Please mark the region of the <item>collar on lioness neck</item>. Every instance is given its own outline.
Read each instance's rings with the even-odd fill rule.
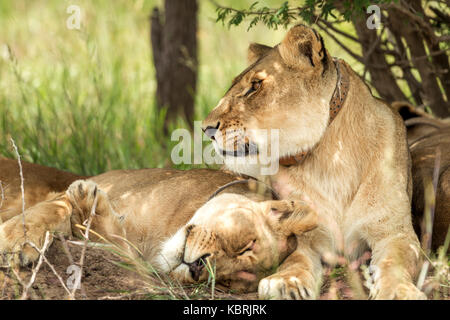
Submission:
[[[336,86],[330,101],[329,108],[329,114],[330,112],[328,127],[334,119],[342,108],[348,94],[349,88],[349,76],[344,66],[341,70],[342,63],[340,59],[334,59],[337,75]],[[292,156],[288,156],[280,158],[278,163],[282,166],[290,166],[301,163],[303,161],[310,151],[304,151]]]

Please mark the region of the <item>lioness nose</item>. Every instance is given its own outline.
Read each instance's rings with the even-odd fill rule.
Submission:
[[[220,126],[220,122],[217,122],[216,126],[207,126],[206,128],[202,128],[202,129],[205,133],[210,139],[215,140],[215,135]]]
[[[206,254],[204,255],[195,261],[191,263],[185,263],[189,266],[189,270],[194,281],[198,281],[202,271],[205,265],[206,261],[206,258],[211,255],[210,254]]]

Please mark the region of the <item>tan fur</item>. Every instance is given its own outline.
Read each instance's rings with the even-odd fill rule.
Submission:
[[[424,209],[431,206],[434,198],[435,204],[432,234],[431,248],[435,250],[444,244],[447,235],[449,231],[450,217],[450,118],[440,119],[426,113],[406,102],[397,102],[392,105],[401,115],[407,127],[407,131],[408,143],[410,147],[412,160],[413,194],[412,200],[413,222],[415,228],[418,234],[424,235],[427,227],[424,223]],[[437,172],[437,179],[436,184],[437,190],[434,196],[432,190],[433,179]]]
[[[337,71],[331,57],[322,45],[320,37],[312,29],[299,25],[291,29],[280,44],[267,52],[233,81],[233,85],[204,122],[204,127],[218,128],[223,135],[230,129],[278,129],[280,138],[280,157],[294,155],[304,150],[310,152],[302,163],[289,167],[281,167],[277,174],[271,176],[273,185],[283,198],[306,200],[316,208],[321,222],[331,237],[324,237],[320,230],[312,231],[302,246],[309,249],[309,254],[301,259],[310,261],[283,276],[277,275],[269,282],[261,282],[259,290],[261,296],[285,297],[295,293],[295,285],[290,294],[286,288],[292,288],[292,283],[297,283],[298,290],[314,291],[321,272],[319,257],[326,252],[341,252],[350,257],[357,257],[365,247],[372,250],[372,263],[378,270],[373,297],[381,299],[399,299],[424,298],[423,294],[414,286],[413,281],[419,266],[419,243],[411,222],[411,166],[403,121],[396,112],[383,102],[373,97],[369,89],[346,63],[342,64],[350,79],[350,87],[345,104],[333,122],[329,125],[329,102],[336,84]],[[228,169],[251,175],[259,172],[258,168],[245,165],[233,165],[232,161],[225,160]],[[245,96],[255,79],[262,80],[257,91]],[[250,136],[251,142],[264,149],[258,136]]]
[[[21,192],[8,193],[3,210],[14,210],[16,215],[10,217],[0,225],[0,264],[16,264],[25,265],[36,260],[39,255],[26,241],[42,246],[46,231],[79,236],[80,230],[77,225],[86,224],[97,198],[95,214],[91,227],[96,233],[129,250],[131,255],[139,254],[115,235],[125,238],[136,246],[145,259],[162,272],[166,272],[181,282],[202,281],[208,279],[208,271],[201,261],[215,267],[217,282],[234,290],[247,291],[256,289],[260,280],[266,276],[274,273],[276,269],[296,248],[296,237],[317,227],[316,215],[305,203],[290,201],[263,201],[269,197],[248,190],[247,185],[237,184],[208,201],[209,197],[221,186],[237,178],[227,172],[201,169],[185,171],[158,169],[112,171],[86,180],[77,180],[68,186],[66,192],[53,192],[55,188],[48,191],[48,176],[57,175],[62,180],[71,181],[75,176],[59,170],[23,163],[27,170],[25,179],[25,200],[32,198],[34,203],[25,210],[26,237],[24,233],[23,217],[17,204],[21,201]],[[0,177],[6,185],[16,188],[21,183],[14,178],[17,174],[12,160],[0,159]],[[187,265],[199,262],[197,279]],[[39,191],[42,197],[33,197]],[[93,234],[91,240],[100,240]],[[2,168],[10,168],[15,170],[6,171]],[[242,249],[250,249],[242,254]],[[205,254],[209,255],[200,260]]]
[[[336,71],[330,55],[323,47],[319,36],[309,28],[298,26],[290,30],[281,44],[273,49],[252,50],[249,59],[256,62],[235,80],[232,87],[205,121],[205,126],[217,127],[225,133],[226,129],[280,129],[280,157],[310,151],[302,164],[282,169],[271,178],[274,186],[285,199],[280,202],[266,201],[241,186],[236,186],[208,202],[208,197],[220,186],[236,178],[224,172],[205,170],[180,171],[157,169],[133,171],[114,171],[95,177],[90,181],[76,181],[57,199],[37,203],[27,210],[26,222],[47,219],[40,206],[46,206],[45,212],[50,213],[49,201],[55,210],[43,227],[29,229],[35,242],[41,241],[45,230],[78,233],[74,225],[85,220],[92,205],[94,192],[98,194],[99,207],[92,226],[106,235],[114,233],[122,235],[137,245],[147,259],[160,269],[183,281],[192,282],[196,270],[199,281],[208,278],[203,263],[216,265],[217,279],[232,288],[249,290],[257,287],[261,298],[307,299],[318,297],[322,274],[321,255],[337,251],[354,259],[366,246],[372,250],[372,264],[376,267],[373,297],[381,299],[413,299],[425,296],[412,284],[418,265],[419,245],[411,223],[410,202],[411,192],[410,164],[403,121],[390,107],[373,97],[367,87],[347,64],[343,66],[350,76],[350,90],[344,107],[329,127],[329,101],[336,84]],[[23,247],[23,229],[18,215],[0,225],[0,252],[17,251],[22,263],[36,258]],[[235,171],[251,174],[259,170],[251,166],[229,167]],[[254,93],[245,95],[255,78],[262,83]],[[59,208],[62,199],[67,206],[63,213]],[[68,215],[71,219],[71,232],[65,223]],[[254,143],[260,143],[260,137],[252,136]],[[318,218],[320,227],[314,229]]]
[[[411,145],[416,141],[421,138],[442,128],[450,126],[450,118],[442,119],[436,118],[420,109],[413,106],[410,103],[406,102],[397,101],[397,102],[392,103],[392,107],[399,112],[407,127],[407,132],[408,144]]]

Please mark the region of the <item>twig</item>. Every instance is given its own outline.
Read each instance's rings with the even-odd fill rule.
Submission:
[[[80,268],[80,277],[82,276],[85,257],[87,247],[89,239],[89,233],[92,221],[96,210],[98,199],[97,187],[95,187],[94,194],[94,200],[89,217],[86,224],[86,229],[84,234],[84,238],[85,238],[82,250],[80,259],[78,265]],[[75,287],[72,290],[72,295],[74,295],[76,290],[77,290],[77,286],[73,286]],[[81,282],[80,280],[80,284],[81,286]]]
[[[2,285],[1,297],[4,297],[5,293],[5,289],[7,280],[7,276],[6,273],[3,273],[4,277]]]
[[[0,182],[0,194],[1,198],[0,205],[0,210],[3,205],[4,199],[4,191],[1,179]],[[4,223],[3,222],[1,216],[0,217],[0,224]]]
[[[11,270],[14,274],[17,280],[22,286],[23,287],[27,286],[26,285],[15,268],[12,265]]]
[[[27,237],[26,230],[25,221],[25,212],[24,214],[25,208],[25,202],[24,183],[23,171],[22,167],[20,153],[19,155],[18,149],[12,137],[10,139],[13,147],[17,156],[18,163],[21,182],[21,186],[22,206],[22,218],[24,233],[24,237],[26,241]]]
[[[75,263],[73,257],[67,244],[67,242],[63,235],[60,233],[59,232],[58,236],[61,241],[62,245],[63,245],[63,249],[69,261],[70,266],[71,265],[75,265]],[[87,297],[86,293],[83,286],[80,282],[80,286],[81,294],[84,296],[82,297]]]
[[[428,260],[424,262],[422,267],[417,281],[417,285],[416,285],[419,290],[422,290],[423,285],[424,285],[426,277],[428,273],[429,265],[430,267],[430,263]]]
[[[39,249],[35,244],[31,242],[27,242],[27,243],[40,253],[40,257],[44,258],[43,259],[50,268],[55,275],[58,279],[62,286],[69,295],[69,297],[71,300],[75,300],[74,296],[70,290],[68,289],[63,280],[54,267],[48,260],[45,256],[44,251],[44,250]]]
[[[32,273],[32,274],[28,283],[24,286],[21,298],[21,300],[26,300],[28,297],[28,292],[31,287],[34,283],[36,278],[36,276],[41,267],[42,263],[44,259],[45,252],[48,248],[50,241],[50,234],[47,230],[45,237],[45,240],[43,246],[41,250],[33,243],[29,242],[28,243],[36,249],[40,254],[39,259],[37,265],[33,268]]]
[[[0,193],[1,198],[0,205],[0,209],[3,205],[4,197],[4,190],[1,179],[0,181],[0,189],[1,195]],[[0,222],[1,224],[1,219]]]
[[[438,147],[436,151],[435,161],[434,165],[433,178],[432,182],[434,191],[433,194],[435,198],[438,191],[438,184],[440,168],[441,156],[441,149]],[[430,213],[430,225],[428,226],[429,230],[426,231],[429,235],[429,236],[427,244],[427,252],[430,252],[431,248],[431,241],[433,229],[435,210],[436,204],[435,206],[435,201],[434,199],[434,204],[431,208]]]
[[[61,241],[63,245],[63,250],[64,250],[67,257],[68,257],[69,263],[69,264],[73,265],[74,264],[74,260],[72,254],[71,254],[67,244],[67,242],[63,235],[60,233],[59,232],[58,237]]]

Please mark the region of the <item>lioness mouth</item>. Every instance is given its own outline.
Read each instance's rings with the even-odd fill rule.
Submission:
[[[238,148],[238,150],[235,150],[231,151],[222,149],[218,147],[219,152],[224,156],[240,157],[244,157],[250,155],[257,155],[258,153],[258,149],[256,144],[249,142],[251,143],[246,143],[244,144],[244,148]]]

